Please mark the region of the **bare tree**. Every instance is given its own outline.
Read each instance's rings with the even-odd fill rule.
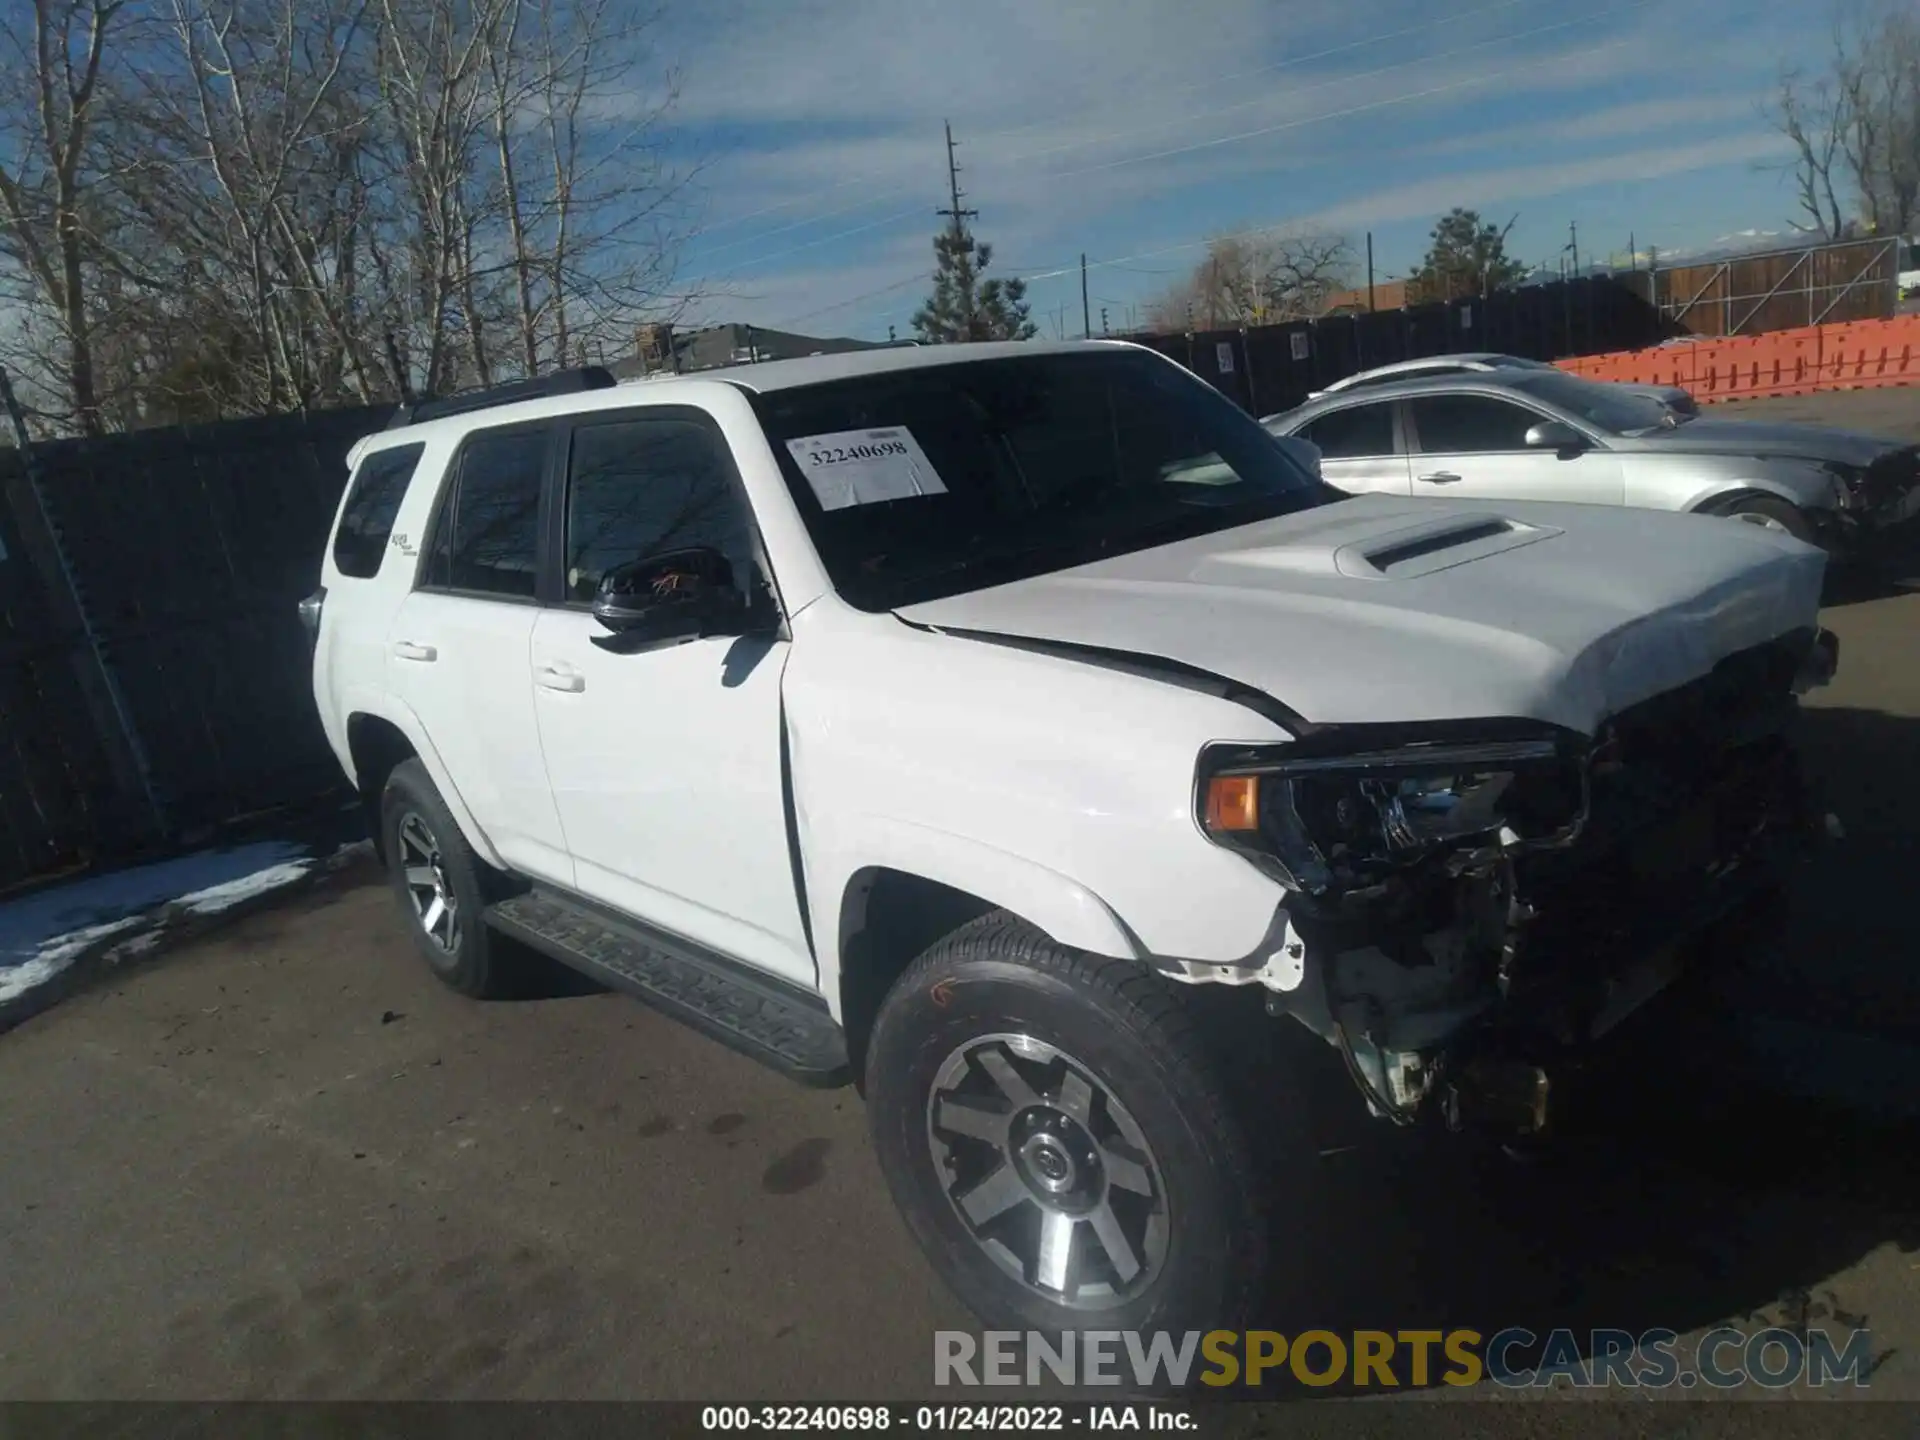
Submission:
[[[1794,186],[1802,227],[1826,239],[1844,239],[1862,229],[1888,236],[1907,236],[1920,218],[1920,14],[1898,0],[1843,0],[1833,24],[1832,52],[1823,72],[1811,75],[1798,68],[1784,72],[1767,114],[1793,147],[1786,169]]]
[[[34,0],[29,34],[7,27],[12,52],[0,74],[0,85],[27,104],[9,113],[0,110],[0,239],[8,261],[27,277],[31,296],[57,316],[60,353],[50,358],[73,423],[85,434],[103,429],[87,285],[90,230],[85,210],[94,176],[89,163],[94,117],[108,45],[124,0]]]
[[[1210,240],[1206,256],[1185,279],[1148,306],[1149,327],[1164,332],[1314,318],[1324,313],[1332,297],[1351,282],[1355,258],[1347,238],[1303,229],[1269,234],[1234,234]]]
[[[629,346],[636,323],[669,310],[693,171],[676,164],[669,126],[678,88],[649,45],[657,17],[608,0],[140,0],[35,0],[36,34],[12,36],[15,86],[0,91],[0,287],[22,302],[1,339],[11,362],[25,355],[65,398],[48,413],[81,430],[441,392],[604,356]],[[114,73],[110,45],[138,13],[148,21]]]

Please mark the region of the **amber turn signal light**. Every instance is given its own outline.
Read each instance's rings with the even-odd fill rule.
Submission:
[[[1244,832],[1258,830],[1258,777],[1249,775],[1216,776],[1208,782],[1205,807],[1205,826],[1212,832]]]

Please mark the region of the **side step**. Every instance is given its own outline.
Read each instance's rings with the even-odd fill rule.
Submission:
[[[489,927],[599,981],[624,992],[808,1086],[831,1089],[852,1081],[843,1034],[819,998],[747,969],[692,944],[549,891],[536,889],[489,906],[484,917]]]

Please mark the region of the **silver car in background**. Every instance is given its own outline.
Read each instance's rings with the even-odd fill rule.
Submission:
[[[1844,556],[1861,540],[1920,514],[1920,446],[1836,429],[1774,422],[1680,417],[1622,386],[1586,381],[1557,370],[1526,370],[1412,379],[1329,395],[1262,423],[1276,436],[1308,441],[1321,452],[1320,473],[1327,483],[1344,492],[1605,504],[1726,516],[1787,532]]]
[[[1453,375],[1516,372],[1567,373],[1546,362],[1491,352],[1467,352],[1418,358],[1373,368],[1343,379],[1308,397],[1314,399],[1408,379]],[[1697,401],[1687,390],[1678,387],[1617,382],[1594,382],[1616,384],[1621,389],[1654,399],[1679,415],[1692,417],[1700,413]]]

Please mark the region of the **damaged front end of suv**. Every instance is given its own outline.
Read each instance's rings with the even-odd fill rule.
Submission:
[[[1254,979],[1267,988],[1269,1010],[1291,1016],[1336,1047],[1373,1113],[1403,1124],[1435,1116],[1451,1126],[1528,1133],[1547,1128],[1551,1079],[1559,1066],[1663,989],[1682,964],[1688,943],[1776,883],[1783,863],[1819,829],[1790,732],[1800,693],[1828,682],[1837,664],[1837,641],[1812,628],[1724,658],[1707,676],[1615,714],[1593,736],[1525,720],[1327,727],[1277,747],[1214,746],[1201,758],[1195,814],[1206,835],[1272,875],[1292,893]]]

